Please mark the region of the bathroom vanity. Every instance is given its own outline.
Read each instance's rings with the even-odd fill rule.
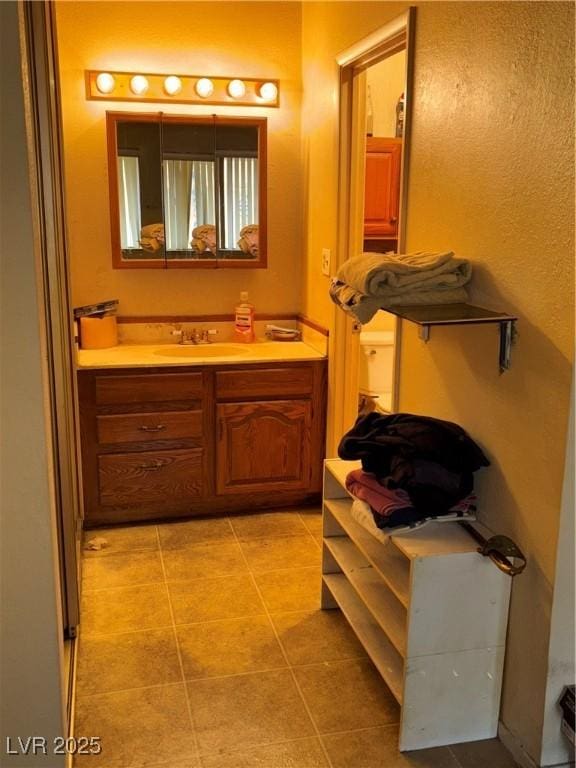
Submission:
[[[109,350],[79,352],[78,377],[80,412],[85,523],[90,526],[312,503],[320,499],[324,450],[326,386],[326,359],[303,343],[270,342],[251,345],[212,345],[199,347],[128,345]]]

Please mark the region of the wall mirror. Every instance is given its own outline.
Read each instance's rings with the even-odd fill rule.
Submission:
[[[199,117],[109,112],[107,118],[108,164],[113,264],[115,268],[155,268],[266,267],[266,118]]]

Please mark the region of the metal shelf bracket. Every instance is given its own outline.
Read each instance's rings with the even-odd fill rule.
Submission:
[[[500,328],[499,363],[500,374],[509,369],[511,364],[511,348],[516,335],[515,324],[515,320],[513,319],[501,321],[499,324]]]

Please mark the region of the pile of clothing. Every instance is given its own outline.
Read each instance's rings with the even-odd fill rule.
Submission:
[[[490,463],[481,449],[459,425],[431,417],[402,413],[389,415],[373,412],[358,418],[353,428],[341,439],[338,452],[341,459],[361,461],[362,468],[349,473],[346,482],[347,488],[353,496],[369,505],[373,520],[380,529],[414,525],[424,520],[446,516],[456,518],[466,516],[475,511],[476,498],[473,492],[473,473]]]
[[[452,251],[444,252],[418,252],[409,254],[379,253],[365,253],[347,260],[340,268],[330,287],[330,296],[336,304],[362,324],[367,323],[379,309],[391,309],[397,306],[418,305],[429,305],[466,302],[468,298],[464,285],[469,282],[472,272],[470,262],[456,257]]]

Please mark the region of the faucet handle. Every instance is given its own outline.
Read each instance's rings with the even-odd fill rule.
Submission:
[[[207,343],[211,343],[212,341],[211,336],[214,336],[218,334],[218,331],[215,329],[208,329],[202,331],[202,340]]]

